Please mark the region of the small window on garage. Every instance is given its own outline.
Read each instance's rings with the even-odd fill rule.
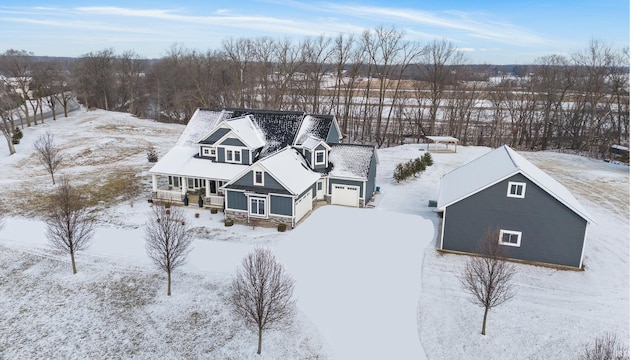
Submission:
[[[500,231],[499,238],[499,242],[501,245],[505,245],[510,246],[519,247],[521,242],[522,232],[510,230],[505,230],[501,229]]]
[[[524,198],[525,196],[526,187],[526,183],[522,182],[510,182],[508,183],[508,187],[507,196],[509,197],[520,198]]]

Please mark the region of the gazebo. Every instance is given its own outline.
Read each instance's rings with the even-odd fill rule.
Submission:
[[[458,139],[450,136],[426,136],[427,140],[427,151],[429,151],[429,146],[431,143],[435,144],[433,152],[450,152],[453,151],[449,149],[449,144],[454,144],[453,152],[457,152],[457,145],[459,141]],[[443,143],[445,144],[445,150],[438,149],[438,144]]]

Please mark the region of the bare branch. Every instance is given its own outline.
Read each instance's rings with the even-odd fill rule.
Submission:
[[[145,226],[146,252],[158,269],[166,271],[168,278],[168,288],[167,295],[171,296],[171,272],[185,263],[193,239],[190,228],[186,223],[186,218],[184,212],[180,207],[172,206],[165,208],[163,204],[155,204]]]
[[[86,249],[94,233],[94,226],[95,220],[86,205],[86,200],[82,194],[71,186],[67,178],[63,177],[50,199],[45,221],[47,226],[47,236],[55,249],[69,253],[71,257],[72,263],[73,273],[76,274],[75,254],[79,251]]]
[[[54,174],[62,162],[63,160],[63,156],[58,147],[55,145],[52,133],[47,132],[46,134],[40,136],[34,143],[34,148],[38,160],[47,170],[51,176],[53,184],[55,185],[55,179]]]
[[[477,253],[482,255],[471,257],[466,263],[463,273],[459,278],[463,286],[472,296],[472,302],[485,308],[482,330],[482,335],[486,335],[486,321],[488,310],[510,300],[514,295],[512,279],[516,271],[515,266],[511,263],[505,260],[506,256],[503,246],[499,244],[499,232],[494,229],[487,231],[479,243]]]
[[[232,285],[232,300],[236,314],[243,318],[248,326],[258,326],[258,349],[257,354],[261,353],[263,330],[290,323],[295,313],[295,301],[293,295],[295,281],[285,271],[283,266],[277,262],[276,258],[267,248],[257,248],[244,258],[242,264]]]
[[[583,351],[578,358],[580,360],[629,360],[630,358],[628,347],[621,343],[617,337],[617,335],[613,333],[605,333],[605,334],[598,336],[592,344],[586,345]]]

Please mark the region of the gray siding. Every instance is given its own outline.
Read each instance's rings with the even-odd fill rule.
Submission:
[[[366,184],[367,188],[366,189],[365,204],[369,202],[375,190],[376,184],[377,165],[376,161],[376,157],[375,152],[371,159],[371,163],[370,163],[368,176]]]
[[[238,147],[242,147],[246,146],[243,142],[236,138],[227,138],[220,144],[223,145],[234,146]]]
[[[230,209],[247,211],[247,200],[244,192],[239,192],[227,190],[227,202],[226,207]]]
[[[293,197],[288,197],[275,195],[271,195],[269,203],[270,203],[270,213],[273,214],[288,216],[292,216],[293,201]]]
[[[466,252],[474,252],[487,229],[492,228],[517,231],[522,232],[520,247],[504,246],[509,257],[516,259],[577,267],[579,266],[582,253],[587,222],[581,217],[521,174],[517,174],[512,177],[447,207],[445,211],[443,249]],[[525,198],[515,198],[507,197],[507,187],[509,181],[525,182],[526,186]]]
[[[325,141],[325,142],[330,143],[338,143],[340,140],[338,130],[335,126],[337,122],[333,121],[326,140]]]
[[[258,186],[254,185],[254,180],[253,169],[244,175],[232,184],[227,185],[231,187],[235,186],[242,187],[250,187],[257,190],[260,189],[264,189],[264,192],[260,191],[262,193],[267,193],[273,191],[286,192],[286,189],[268,173],[264,171],[264,186]]]
[[[250,152],[248,149],[240,149],[242,158],[242,160],[241,164],[246,165],[251,165]],[[224,147],[218,147],[217,150],[217,162],[224,163],[226,163],[226,148]],[[237,148],[233,148],[232,150],[238,150]],[[232,162],[236,165],[238,163]],[[229,145],[231,144],[226,144]]]

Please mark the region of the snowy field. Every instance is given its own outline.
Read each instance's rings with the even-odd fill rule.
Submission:
[[[585,253],[585,271],[567,271],[517,264],[515,299],[489,312],[486,337],[481,335],[482,309],[472,304],[456,278],[465,264],[466,256],[437,253],[435,249],[437,218],[427,201],[437,199],[440,176],[490,150],[484,147],[458,147],[458,153],[433,153],[434,165],[419,177],[397,185],[391,177],[394,165],[423,155],[424,145],[414,144],[379,150],[378,187],[373,209],[357,209],[323,205],[293,230],[285,232],[239,225],[224,228],[223,215],[187,208],[196,239],[187,264],[173,275],[172,296],[166,296],[166,276],[154,268],[145,253],[142,227],[151,209],[146,200],[150,186],[146,149],[152,144],[162,156],[176,141],[185,126],[158,123],[115,112],[79,110],[64,118],[23,130],[24,136],[15,154],[9,157],[6,143],[0,143],[0,185],[3,190],[2,206],[11,210],[0,233],[0,359],[16,359],[468,359],[575,359],[582,348],[600,334],[613,332],[628,345],[630,337],[630,220],[629,167],[568,154],[546,152],[520,153],[569,188],[598,222],[590,226]],[[89,249],[77,255],[78,274],[72,275],[69,256],[50,250],[39,215],[42,197],[53,189],[49,175],[33,156],[32,141],[49,130],[68,158],[60,173],[68,175],[73,183],[84,187],[95,197],[100,223]],[[262,355],[256,355],[257,333],[245,327],[230,311],[229,285],[243,256],[256,246],[269,246],[295,279],[299,314],[291,327],[265,332]],[[130,206],[126,199],[112,195],[114,185],[124,171],[135,171],[147,189]]]

